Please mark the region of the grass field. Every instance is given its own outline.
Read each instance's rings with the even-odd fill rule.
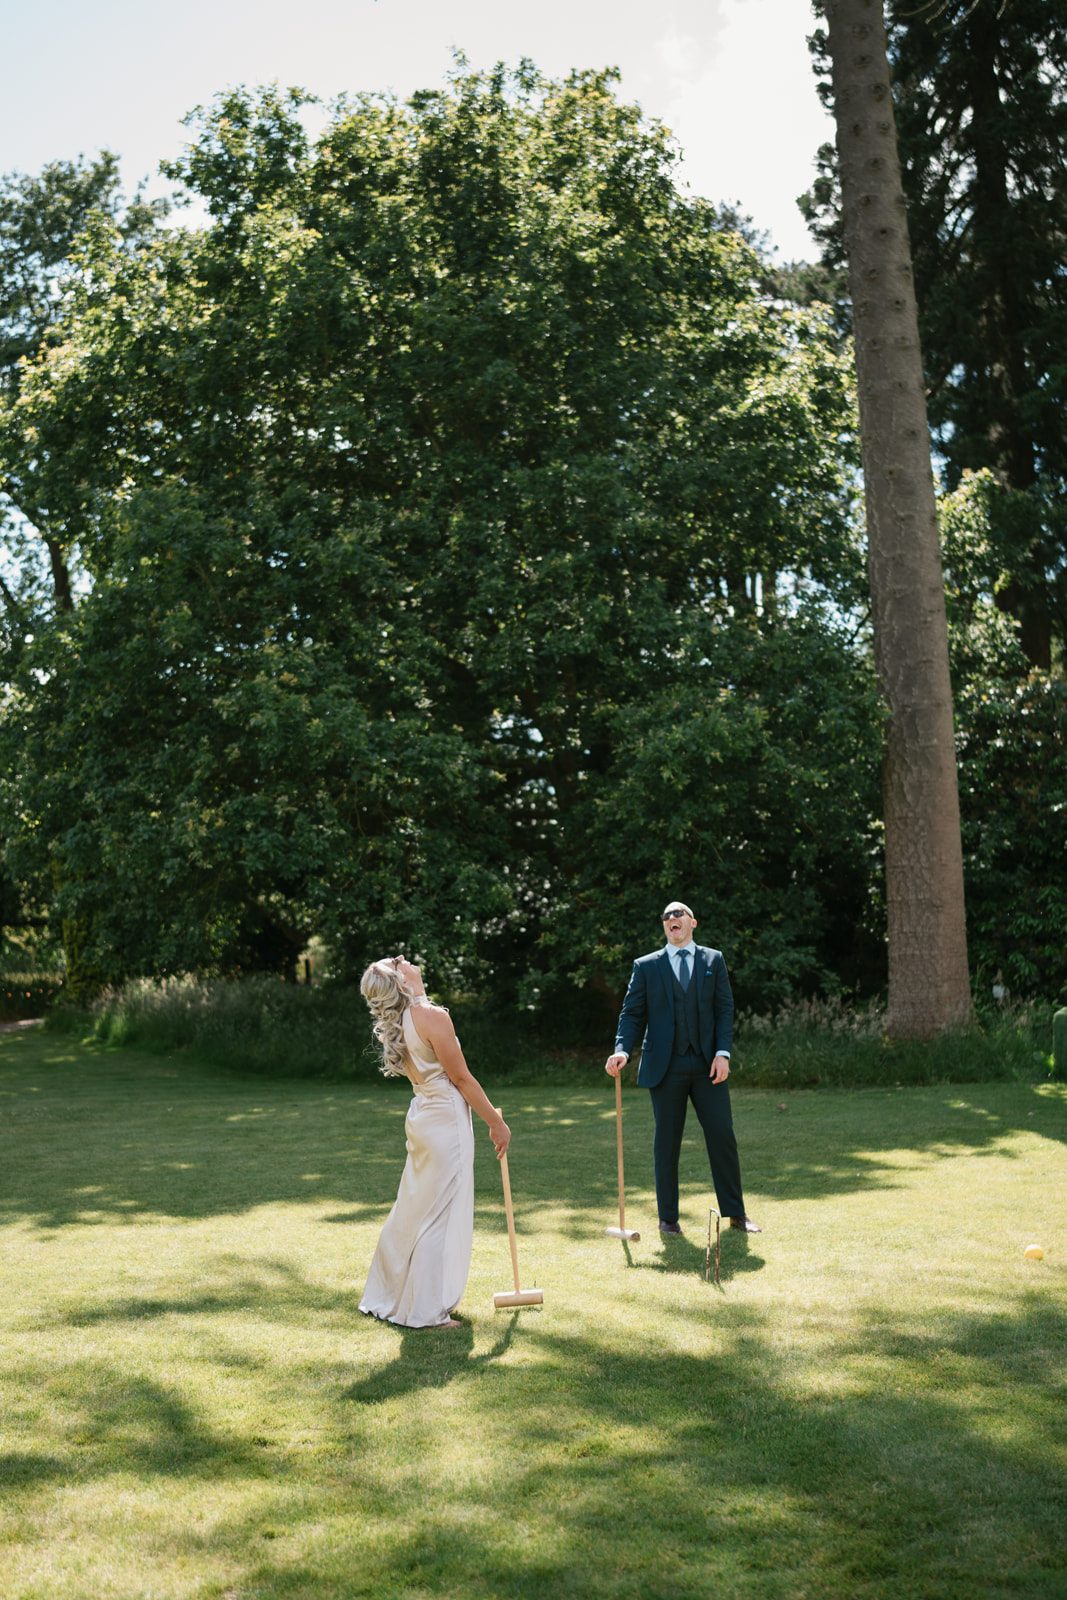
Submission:
[[[0,1038],[0,1191],[4,1310],[0,1323],[0,1593],[4,1600],[304,1600],[529,1597],[877,1597],[932,1600],[1067,1594],[1067,1176],[1067,1087],[1016,1083],[838,1092],[734,1092],[749,1210],[766,1228],[758,1238],[724,1234],[721,1287],[704,1282],[707,1165],[692,1131],[683,1150],[683,1241],[662,1241],[655,1228],[648,1095],[627,1089],[628,1222],[643,1238],[627,1248],[602,1236],[616,1218],[613,1092],[601,1071],[578,1086],[506,1091],[523,1282],[544,1288],[543,1310],[494,1313],[490,1296],[511,1283],[498,1170],[479,1124],[474,1264],[458,1332],[404,1332],[360,1318],[356,1309],[367,1265],[403,1165],[402,1087],[240,1078],[171,1059],[26,1032]],[[1040,1263],[1023,1258],[1032,1240],[1046,1248]]]

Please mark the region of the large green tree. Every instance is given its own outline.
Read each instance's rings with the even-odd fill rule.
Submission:
[[[135,251],[155,232],[169,207],[165,200],[146,202],[140,189],[128,204],[121,193],[117,157],[105,150],[96,160],[52,161],[38,175],[8,174],[0,177],[0,408],[7,409],[17,400],[26,367],[59,338],[72,281],[79,273],[83,235],[96,224],[108,226],[115,249]],[[9,671],[19,656],[24,638],[57,608],[70,611],[77,577],[71,568],[77,533],[41,494],[42,479],[34,469],[32,450],[7,456],[0,468],[0,648]],[[26,878],[11,870],[4,848],[0,848],[0,901],[5,939],[13,929],[34,939],[48,927],[41,902],[48,897],[40,872]]]
[[[169,208],[166,200],[146,201],[140,189],[129,204],[122,195],[117,156],[105,150],[96,160],[52,161],[37,175],[9,173],[0,178],[0,395],[8,405],[17,399],[26,367],[58,339],[69,288],[79,266],[80,241],[94,223],[107,222],[114,247],[136,252],[156,230]],[[48,596],[55,605],[70,609],[72,598],[68,557],[73,535],[40,494],[40,481],[32,469],[32,454],[7,456],[0,480],[0,524],[6,536],[4,551],[28,583],[24,594],[16,596],[1,578],[7,610],[20,620],[39,592],[40,554],[46,554]],[[33,552],[34,540],[43,541],[43,552]]]
[[[354,964],[380,948],[419,948],[458,985],[492,973],[528,994],[581,965],[551,935],[576,914],[601,943],[609,988],[661,895],[662,864],[641,858],[642,890],[609,907],[591,850],[594,818],[626,795],[642,706],[675,692],[693,740],[709,733],[703,702],[717,701],[722,729],[765,725],[773,696],[751,659],[753,640],[775,638],[782,686],[812,668],[818,593],[850,603],[859,591],[845,480],[852,427],[848,374],[819,315],[776,311],[760,298],[758,259],[711,207],[678,193],[667,135],[616,98],[607,73],[547,83],[525,64],[517,73],[457,74],[447,89],[397,101],[367,96],[340,108],[316,146],[304,136],[298,93],[229,94],[197,118],[194,143],[172,174],[207,205],[210,227],[164,235],[136,254],[113,246],[100,226],[86,246],[89,269],[58,346],[44,352],[0,418],[0,451],[77,533],[91,587],[30,649],[5,724],[25,853],[55,865],[62,913],[77,922],[84,964],[96,977],[185,965],[287,965],[312,930]],[[789,850],[778,817],[735,811],[727,834],[693,839],[692,873],[745,838],[731,871],[736,903],[767,873],[763,839],[774,835],[775,875],[789,877]],[[784,904],[774,939],[778,987],[823,969],[832,866],[824,854],[816,898]],[[825,812],[831,771],[870,761],[808,717],[809,758],[762,786],[767,804]],[[851,656],[838,671],[840,697],[865,693],[862,665]],[[863,857],[868,813],[860,800],[848,850]]]

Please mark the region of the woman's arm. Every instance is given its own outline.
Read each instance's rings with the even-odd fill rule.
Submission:
[[[475,1113],[487,1123],[498,1159],[507,1151],[511,1135],[499,1109],[493,1107],[480,1084],[468,1068],[449,1015],[442,1007],[420,1006],[412,1015],[419,1037],[432,1046],[445,1072]]]

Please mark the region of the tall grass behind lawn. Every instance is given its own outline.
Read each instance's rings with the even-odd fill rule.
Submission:
[[[89,1011],[60,1007],[49,1018],[50,1028],[104,1044],[158,1052],[189,1051],[204,1063],[239,1071],[276,1075],[371,1081],[379,1076],[380,1057],[372,1037],[370,1013],[356,988],[327,983],[316,987],[286,983],[276,977],[262,976],[230,980],[184,976],[160,980],[138,979],[102,995]],[[502,1020],[477,1003],[462,1000],[452,1005],[453,1019],[469,1063],[475,1074],[521,1084],[572,1082],[576,1075],[585,1076],[598,1052],[549,1051],[537,1040],[526,1017]]]
[[[1007,1003],[995,1009],[976,1007],[971,1025],[932,1040],[889,1041],[885,1034],[885,1007],[875,1004],[858,1009],[839,999],[790,1001],[772,1015],[739,1014],[735,1031],[734,1080],[736,1084],[770,1088],[890,1086],[1042,1079],[1053,1074],[1052,1037],[1053,1004],[1036,1001]]]
[[[296,1077],[341,1077],[373,1079],[378,1073],[379,1056],[373,1051],[368,1010],[357,990],[335,986],[316,987],[286,983],[275,977],[249,977],[236,980],[206,980],[186,976],[160,980],[132,980],[120,990],[104,993],[87,1016],[84,1012],[58,1012],[52,1025],[112,1045],[161,1052],[190,1051],[205,1063],[249,1072]]]
[[[355,987],[293,985],[271,976],[217,981],[183,977],[159,981],[136,980],[98,1000],[91,1013],[55,1011],[49,1025],[110,1045],[187,1052],[212,1065],[261,1074],[370,1081],[377,1077],[379,1058],[372,1041],[370,1014]],[[734,1084],[765,1088],[860,1087],[1039,1079],[1052,1076],[1052,1005],[1020,1003],[977,1013],[971,1026],[931,1041],[889,1042],[885,1036],[884,1010],[876,1005],[857,1009],[839,1000],[791,1002],[772,1015],[740,1014],[735,1035],[733,1069]],[[527,1086],[575,1083],[595,1078],[613,1044],[610,1035],[597,1047],[560,1048],[539,1037],[535,1018],[525,1015],[501,1016],[468,999],[455,1002],[451,1014],[472,1071],[489,1081]]]

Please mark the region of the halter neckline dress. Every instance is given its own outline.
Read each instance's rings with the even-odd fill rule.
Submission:
[[[407,1158],[397,1197],[381,1233],[359,1309],[363,1312],[405,1327],[433,1327],[445,1323],[462,1298],[469,1274],[473,1240],[474,1194],[474,1137],[470,1107],[445,1072],[433,1049],[419,1037],[409,1008],[403,1015],[403,1031],[409,1057],[408,1074],[415,1094],[406,1116]]]

